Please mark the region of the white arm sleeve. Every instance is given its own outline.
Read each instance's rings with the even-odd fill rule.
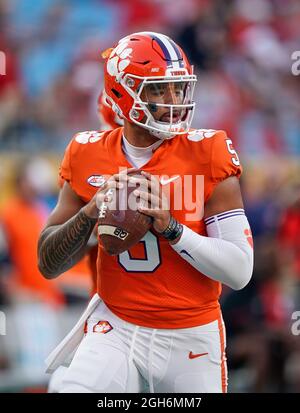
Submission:
[[[243,209],[235,209],[210,217],[205,220],[208,237],[200,235],[185,226],[181,238],[177,243],[172,245],[173,249],[184,259],[196,269],[210,278],[214,280],[219,281],[236,290],[241,289],[247,285],[251,278],[253,270],[253,243],[249,223],[246,217]]]

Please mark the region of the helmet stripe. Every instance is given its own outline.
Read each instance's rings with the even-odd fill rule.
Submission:
[[[169,58],[166,59],[169,60],[168,65],[168,67],[172,67],[174,69],[179,69],[180,67],[178,60],[178,56],[175,49],[168,38],[165,36],[157,33],[153,33],[152,37],[158,42],[164,53],[168,53]]]
[[[162,34],[154,32],[141,32],[138,34],[143,34],[148,35],[158,43],[162,51],[167,62],[167,65],[169,68],[178,69],[181,67],[184,67],[184,62],[183,64],[182,56],[178,48],[174,42],[166,36]]]
[[[171,39],[169,39],[169,40],[175,51],[176,52],[177,58],[179,62],[179,64],[181,68],[184,67],[183,57],[180,51],[180,50],[175,42]]]
[[[152,36],[152,37],[159,45],[162,50],[163,53],[167,62],[167,66],[169,67],[173,67],[173,64],[171,56],[168,49],[165,44],[165,43],[162,42],[160,38],[156,36]]]

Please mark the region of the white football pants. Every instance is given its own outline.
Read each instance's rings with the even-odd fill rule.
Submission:
[[[140,393],[146,392],[173,393],[192,393],[225,392],[227,385],[227,377],[225,351],[225,331],[222,319],[198,327],[179,329],[155,329],[137,326],[120,319],[110,311],[104,303],[100,301],[88,319],[86,333],[79,345],[71,362],[60,380],[60,393],[81,393],[86,392],[109,393],[121,393],[125,392]]]

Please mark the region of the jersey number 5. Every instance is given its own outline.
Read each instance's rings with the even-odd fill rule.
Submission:
[[[235,166],[239,166],[240,164],[239,158],[236,151],[233,148],[232,144],[232,140],[230,139],[226,139],[227,148],[230,154],[234,155],[231,159],[233,163]]]

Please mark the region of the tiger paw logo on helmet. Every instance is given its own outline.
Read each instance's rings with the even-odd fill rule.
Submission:
[[[128,44],[129,43],[124,40],[114,49],[112,51],[109,57],[107,64],[107,69],[108,73],[112,76],[117,76],[118,74],[126,69],[130,63],[131,54],[133,50],[132,48],[127,48]]]

